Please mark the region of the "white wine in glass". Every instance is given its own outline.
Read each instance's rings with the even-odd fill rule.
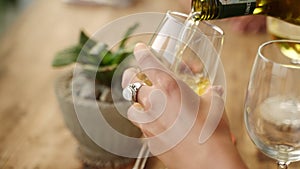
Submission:
[[[192,16],[177,12],[168,11],[165,17],[157,29],[153,37],[148,44],[152,50],[152,51],[163,64],[168,68],[179,78],[185,82],[199,95],[203,94],[210,85],[214,83],[215,77],[220,66],[220,54],[223,46],[224,34],[220,28],[205,21],[199,22],[201,21],[194,20]]]
[[[252,69],[251,76],[249,82],[245,104],[245,109],[244,114],[246,127],[250,137],[257,147],[266,155],[278,161],[278,168],[287,168],[289,163],[300,160],[300,85],[300,65],[293,63],[291,58],[287,57],[281,52],[281,43],[288,43],[292,45],[299,45],[300,41],[284,40],[274,40],[265,43],[259,47],[256,59]]]

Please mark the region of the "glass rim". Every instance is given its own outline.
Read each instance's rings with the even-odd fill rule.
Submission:
[[[208,21],[202,20],[201,23],[203,23],[208,26],[210,27],[217,32],[218,32],[218,35],[213,35],[216,36],[224,37],[225,34],[223,30],[218,26],[210,23]],[[175,20],[173,15],[179,16],[181,17],[188,18],[189,16],[190,15],[180,12],[176,11],[168,10],[166,14],[166,16],[168,16],[173,19]],[[181,23],[179,23],[183,25],[185,24]],[[176,20],[177,22],[179,21],[177,20]]]
[[[295,40],[283,39],[279,39],[277,40],[270,40],[266,42],[265,42],[259,46],[257,54],[260,58],[267,62],[277,65],[279,65],[283,67],[296,69],[300,69],[300,64],[292,64],[294,63],[286,64],[278,62],[275,61],[269,58],[262,54],[262,49],[271,44],[273,44],[283,42],[295,43],[300,44],[300,40]]]

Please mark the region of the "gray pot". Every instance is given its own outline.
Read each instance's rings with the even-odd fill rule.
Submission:
[[[121,168],[134,162],[135,159],[118,156],[107,151],[102,148],[95,143],[86,133],[82,127],[77,117],[74,106],[71,89],[69,84],[72,79],[72,71],[57,78],[55,85],[55,90],[56,94],[61,110],[66,125],[77,140],[79,144],[78,154],[79,158],[83,161],[85,165],[95,168],[116,169]],[[119,114],[114,105],[115,104],[104,102],[99,102],[98,101],[96,105],[94,100],[76,98],[76,110],[82,111],[84,112],[83,117],[86,113],[87,119],[99,112],[99,108],[101,107],[101,111],[106,120],[114,129],[123,134],[128,136],[137,138],[141,136],[140,130],[129,121],[125,118]],[[109,140],[109,146],[117,148],[121,145],[124,145],[124,140],[116,139],[105,132],[104,129],[97,127],[92,135],[99,139],[104,139]],[[99,126],[99,124],[93,124],[93,120],[89,125],[94,126]]]

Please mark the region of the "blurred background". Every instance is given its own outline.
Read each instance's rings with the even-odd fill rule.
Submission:
[[[108,23],[123,16],[143,12],[160,12],[164,13],[168,10],[187,12],[190,5],[188,0],[137,0],[133,1],[127,0],[92,0],[88,2],[80,0],[0,0],[0,124],[0,169],[76,169],[83,168],[82,162],[77,158],[76,153],[78,144],[70,132],[66,127],[54,92],[54,83],[58,76],[70,68],[54,69],[51,65],[52,61],[57,52],[78,42],[80,30],[84,29],[89,36]],[[221,57],[227,80],[227,86],[226,109],[232,131],[236,138],[236,145],[246,163],[250,169],[265,168],[276,168],[275,162],[259,153],[246,134],[243,122],[243,108],[245,95],[250,72],[259,44],[271,39],[268,34],[260,29],[253,32],[236,31],[233,27],[232,21],[227,20],[210,21],[222,28],[225,33],[224,45]],[[251,31],[255,27],[259,27],[258,23],[252,22]],[[148,168],[159,169],[149,163]],[[292,164],[291,168],[297,168],[297,164]],[[127,30],[120,25],[120,30]]]
[[[23,10],[31,4],[33,0],[1,0],[0,3],[0,34],[1,36],[4,32],[12,23],[23,11]]]

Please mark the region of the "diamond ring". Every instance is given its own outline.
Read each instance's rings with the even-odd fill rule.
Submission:
[[[138,102],[138,97],[137,99],[138,91],[144,84],[139,82],[137,82],[129,84],[125,89],[124,87],[122,94],[124,99],[128,100],[129,101]]]

